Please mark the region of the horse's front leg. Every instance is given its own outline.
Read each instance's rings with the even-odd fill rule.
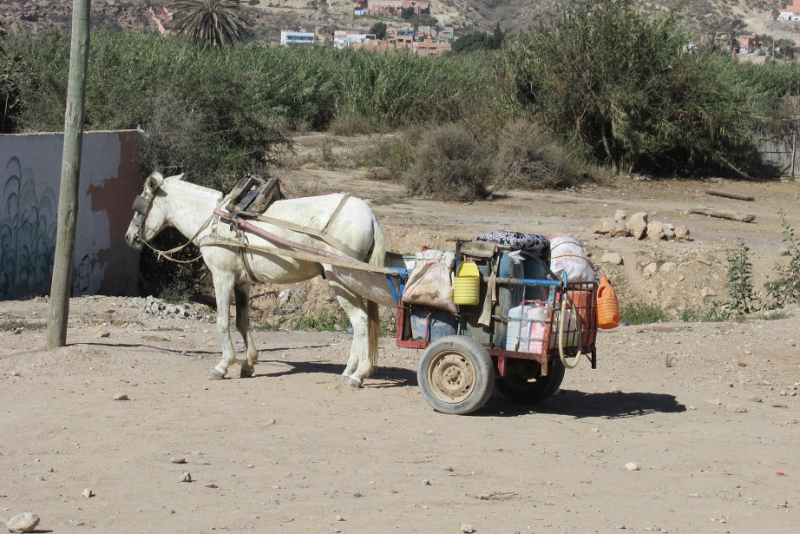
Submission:
[[[231,299],[234,283],[233,273],[215,272],[212,271],[212,274],[216,297],[217,307],[217,327],[221,338],[222,350],[222,359],[218,365],[211,371],[209,379],[221,379],[225,377],[229,366],[233,364],[235,360],[235,355],[230,333],[230,309]]]
[[[248,378],[253,376],[254,372],[254,367],[258,361],[258,352],[250,328],[249,301],[249,296],[250,284],[248,283],[234,285],[234,291],[236,310],[236,325],[237,329],[241,335],[246,349],[247,359],[241,366],[240,375],[241,378]]]

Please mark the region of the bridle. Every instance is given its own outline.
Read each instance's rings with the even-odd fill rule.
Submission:
[[[141,195],[137,195],[134,200],[132,207],[133,210],[136,214],[133,223],[136,227],[136,232],[133,237],[133,242],[139,241],[147,245],[148,243],[142,238],[143,230],[144,232],[146,218],[152,206],[154,195],[154,193],[158,190],[156,189],[151,192],[146,191]]]

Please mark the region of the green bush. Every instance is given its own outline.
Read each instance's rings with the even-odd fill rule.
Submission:
[[[641,302],[631,302],[625,304],[621,307],[620,314],[621,321],[629,325],[634,325],[649,324],[667,321],[669,318],[669,314],[667,310],[653,303]]]
[[[777,272],[775,279],[765,284],[768,294],[772,301],[772,307],[782,308],[787,304],[800,304],[800,241],[797,237],[794,230],[789,224],[784,213],[781,213],[781,217],[783,229],[783,240],[787,247],[789,260],[787,265],[776,264],[775,268]]]
[[[405,174],[405,184],[410,195],[456,201],[471,201],[486,195],[490,179],[491,165],[485,149],[467,129],[457,124],[447,124],[435,128],[425,133],[413,150],[413,163]]]

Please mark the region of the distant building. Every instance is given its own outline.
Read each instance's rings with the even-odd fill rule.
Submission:
[[[779,14],[777,18],[778,21],[800,21],[800,5],[795,5],[794,2],[798,0],[793,0],[793,4],[780,9]]]
[[[402,10],[410,7],[414,8],[414,12],[418,14],[430,14],[430,4],[429,0],[370,0],[368,6],[368,12],[372,15],[380,15],[399,14]]]
[[[358,0],[354,8],[353,15],[365,15],[369,14],[369,9],[368,0]]]
[[[362,45],[368,41],[378,40],[374,34],[367,34],[352,30],[338,30],[334,32],[334,47],[340,49],[355,47],[358,47],[355,45]]]
[[[287,46],[291,44],[315,44],[315,34],[312,32],[307,32],[291,31],[281,30],[280,45]]]

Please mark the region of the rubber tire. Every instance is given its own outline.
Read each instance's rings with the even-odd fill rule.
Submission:
[[[470,337],[457,335],[444,337],[427,346],[419,363],[417,372],[418,384],[425,400],[438,412],[457,415],[463,415],[471,413],[482,407],[490,397],[495,383],[495,375],[494,364],[486,349]],[[462,366],[459,370],[455,364],[448,367],[455,370],[456,378],[466,378],[469,383],[463,389],[465,397],[449,397],[458,400],[448,401],[441,399],[450,395],[431,382],[432,374],[436,372],[435,366],[439,365],[445,357],[457,362],[461,361]],[[462,372],[465,368],[474,371],[474,377],[465,376]]]
[[[551,359],[551,367],[550,371],[546,377],[541,377],[535,382],[530,383],[513,375],[505,377],[498,377],[497,383],[497,387],[501,394],[510,400],[525,404],[535,404],[549,397],[558,390],[562,383],[564,378],[566,369],[559,358]]]

